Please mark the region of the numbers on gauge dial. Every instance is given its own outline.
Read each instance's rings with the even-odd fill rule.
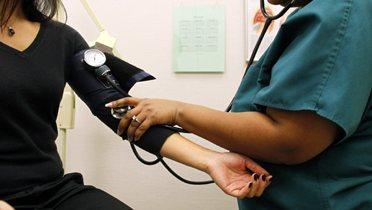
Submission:
[[[88,49],[84,54],[84,61],[89,65],[93,67],[99,67],[105,64],[106,60],[106,55],[105,57],[104,53],[99,50],[95,49]]]

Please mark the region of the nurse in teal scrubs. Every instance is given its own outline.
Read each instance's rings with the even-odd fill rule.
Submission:
[[[195,134],[229,150],[249,156],[259,161],[273,176],[272,183],[260,197],[239,200],[239,208],[243,210],[276,209],[343,210],[356,209],[360,210],[372,209],[372,100],[371,92],[372,84],[372,0],[303,0],[301,7],[287,19],[271,46],[255,65],[251,67],[242,82],[235,99],[232,113],[226,113],[200,106],[171,100],[126,98],[108,105],[112,107],[127,105],[136,106],[121,123],[119,133],[125,131],[136,140],[149,126],[157,124],[176,124]],[[135,115],[139,120],[138,125],[130,122],[129,118]],[[285,3],[287,0],[270,0],[271,3]]]

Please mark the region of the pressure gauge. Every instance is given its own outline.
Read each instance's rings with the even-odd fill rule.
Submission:
[[[84,52],[84,62],[91,67],[96,68],[100,67],[105,64],[106,60],[106,57],[104,53],[99,50],[95,49],[89,49]]]

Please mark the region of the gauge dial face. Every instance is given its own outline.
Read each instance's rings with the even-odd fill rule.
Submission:
[[[105,57],[104,53],[99,50],[95,49],[90,49],[86,51],[85,50],[84,57],[84,61],[90,66],[98,68],[99,67],[105,64],[106,60],[106,55]]]

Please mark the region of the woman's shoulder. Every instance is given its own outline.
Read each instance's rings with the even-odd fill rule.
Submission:
[[[50,32],[54,33],[57,35],[67,36],[67,38],[69,37],[73,38],[76,37],[77,34],[79,34],[77,30],[76,30],[72,27],[65,23],[53,20],[49,20],[44,23],[46,25]],[[64,38],[66,38],[65,36]]]
[[[46,27],[49,31],[50,35],[54,35],[52,36],[56,38],[65,42],[70,46],[73,46],[75,50],[88,48],[88,46],[86,42],[79,32],[72,27],[64,23],[52,20],[50,20],[45,23],[47,25]]]

